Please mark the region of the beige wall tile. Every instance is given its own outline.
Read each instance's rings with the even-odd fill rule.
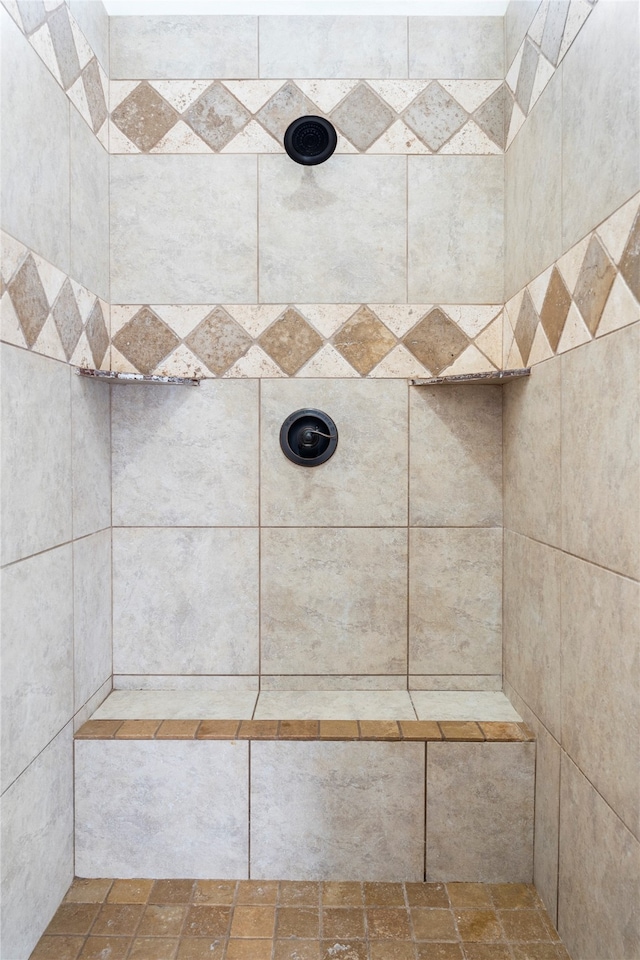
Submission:
[[[251,875],[258,878],[366,880],[418,880],[423,878],[424,854],[424,745],[409,743],[322,743],[262,742],[252,744],[251,783]],[[282,772],[276,782],[272,772],[276,768]]]
[[[268,673],[320,674],[353,673],[406,674],[407,529],[366,529],[322,528],[268,529],[261,531],[262,670]]]
[[[533,867],[533,809],[535,762],[535,743],[429,743],[427,749],[427,881],[531,882]]]
[[[260,252],[260,302],[406,302],[406,159],[398,156],[333,156],[328,164],[306,167],[293,163],[287,155],[264,155],[259,158],[260,184]],[[310,209],[313,213],[313,229],[309,228]],[[230,158],[235,165],[239,158]]]
[[[73,601],[72,552],[69,544],[29,558],[2,570],[2,790],[6,789],[43,748],[55,737],[73,714]]]
[[[640,951],[640,915],[637,908],[640,891],[638,881],[640,874],[640,845],[567,756],[563,753],[560,829],[560,858],[558,924],[559,932],[572,956],[608,960],[637,957]]]
[[[563,547],[571,553],[637,579],[640,575],[640,451],[638,443],[640,428],[640,324],[635,324],[567,354],[562,361],[562,513]]]
[[[407,76],[407,22],[405,17],[371,16],[364,18],[356,16],[260,16],[260,77],[341,78],[382,78]]]
[[[562,77],[559,71],[550,82],[508,150],[505,159],[505,297],[509,299],[563,253],[561,233],[561,217]]]
[[[530,377],[508,385],[504,388],[504,518],[505,526],[519,533],[559,547],[561,539],[561,489],[560,484],[561,406],[561,359],[552,359],[533,367]]]
[[[484,526],[499,525],[502,520],[502,393],[500,388],[467,385],[458,387],[413,388],[409,391],[410,411],[410,523],[414,525],[435,526]]]
[[[509,69],[515,57],[539,6],[538,0],[510,0],[504,18],[505,44],[505,71]]]
[[[109,235],[109,156],[77,111],[70,109],[70,275],[104,300],[109,300],[110,262]]]
[[[316,689],[298,690],[288,690],[261,692],[254,717],[256,719],[291,719],[295,720],[312,719],[414,720],[416,716],[409,694],[406,689],[392,691],[388,689],[382,691],[345,689],[341,690],[320,690]]]
[[[3,957],[28,957],[61,901],[74,876],[73,849],[73,747],[71,726],[69,723],[2,796],[2,884],[3,914],[0,941]]]
[[[563,245],[565,249],[578,240],[640,188],[640,71],[639,10],[637,4],[615,1],[597,5],[563,61],[562,70],[563,85],[562,184]]]
[[[114,303],[169,303],[254,302],[256,298],[256,257],[257,231],[256,216],[257,160],[251,156],[115,156],[111,158],[111,296]]]
[[[409,672],[419,674],[434,673],[445,674],[468,673],[489,674],[501,671],[502,660],[501,606],[502,600],[502,531],[498,529],[432,529],[411,529],[410,537]]]
[[[108,74],[109,70],[109,17],[101,0],[70,0],[69,7],[71,13],[104,69]]]
[[[96,383],[75,375],[75,370],[71,377],[71,400],[73,511],[73,534],[77,538],[111,526],[111,422],[110,389],[107,385]]]
[[[114,530],[114,668],[116,673],[203,674],[253,674],[258,670],[258,532],[246,529],[139,528]]]
[[[308,526],[389,526],[405,524],[407,520],[407,387],[404,381],[311,380],[263,381],[261,391],[261,521],[264,525]],[[303,408],[320,409],[333,419],[338,431],[338,447],[329,461],[313,468],[292,464],[281,451],[279,438],[281,425],[291,413]]]
[[[496,17],[448,17],[427,16],[409,18],[409,76],[433,78],[504,78],[504,54],[503,27],[501,19]]]
[[[112,412],[113,448],[113,525],[251,526],[258,522],[258,383],[252,380],[203,381],[198,388],[152,388],[132,385],[113,393]]]
[[[561,596],[560,577],[562,558],[560,551],[506,530],[504,544],[504,676],[556,738],[560,740],[561,722],[560,650],[561,646]]]
[[[88,537],[75,541],[73,545],[74,613],[74,710],[79,710],[112,675],[112,643],[111,530],[107,529]]]
[[[75,765],[76,787],[76,874],[91,877],[234,878],[246,878],[248,859],[248,743],[239,742],[200,741],[76,741]]]
[[[230,78],[258,77],[257,18],[249,16],[219,16],[130,16],[110,18],[111,74],[112,79],[160,79],[225,77]]]
[[[640,835],[640,795],[638,791],[638,771],[640,767],[640,717],[637,710],[638,665],[640,661],[640,585],[578,559],[564,555],[562,566],[562,678],[563,698],[562,721],[562,746],[618,815],[636,836]]]
[[[438,156],[434,157],[409,157],[408,162],[409,183],[408,284],[408,299],[413,302],[460,303],[501,302],[503,295],[503,219],[504,161],[502,157],[478,156]]]
[[[2,439],[2,563],[9,563],[72,538],[70,369],[67,365],[3,344],[1,349],[2,373],[1,377],[3,426]]]

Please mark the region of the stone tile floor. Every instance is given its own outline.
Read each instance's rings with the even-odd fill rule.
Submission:
[[[33,953],[30,960],[570,960],[533,886],[524,884],[315,882],[273,881],[76,879]]]

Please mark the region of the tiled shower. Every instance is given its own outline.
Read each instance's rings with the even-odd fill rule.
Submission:
[[[535,735],[535,825],[527,870],[574,960],[638,960],[640,856],[640,429],[640,101],[639,12],[636,0],[512,0],[503,16],[108,16],[100,1],[2,2],[2,714],[3,899],[2,958],[26,960],[74,877],[74,854],[86,859],[86,831],[74,845],[74,735],[114,689],[225,697],[314,692],[379,696],[504,692]],[[308,407],[326,410],[339,427],[338,452],[320,469],[293,468],[279,450],[279,426],[292,411]],[[281,147],[287,124],[304,113],[326,116],[339,132],[336,154],[318,168],[296,166]],[[468,769],[439,759],[441,779],[455,782],[460,818],[484,769],[468,743],[456,745]],[[76,376],[78,367],[200,379],[199,386],[106,385]],[[420,381],[523,368],[532,374],[513,383],[424,385]],[[231,741],[215,760],[231,782],[240,754]],[[516,773],[497,755],[490,775],[507,788]],[[267,865],[271,846],[268,822],[261,833]],[[78,741],[78,758],[101,746]],[[402,801],[413,794],[402,767]],[[528,752],[531,743],[489,746]]]

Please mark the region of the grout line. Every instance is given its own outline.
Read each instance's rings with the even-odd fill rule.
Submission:
[[[522,538],[538,544],[544,546],[549,549],[587,564],[612,575],[634,584],[640,582],[640,580],[616,570],[610,568],[565,549],[520,532],[509,527],[505,527],[505,533],[510,533]]]

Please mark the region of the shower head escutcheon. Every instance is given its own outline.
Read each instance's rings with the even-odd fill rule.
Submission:
[[[326,413],[313,409],[301,409],[288,416],[280,429],[280,444],[285,457],[299,465],[310,467],[325,463],[337,449],[338,433],[335,423]]]
[[[304,116],[293,121],[286,130],[284,138],[284,146],[287,153],[295,162],[304,165],[316,165],[324,162],[332,155],[336,148],[337,142],[337,134],[332,124],[324,118],[316,116]]]

